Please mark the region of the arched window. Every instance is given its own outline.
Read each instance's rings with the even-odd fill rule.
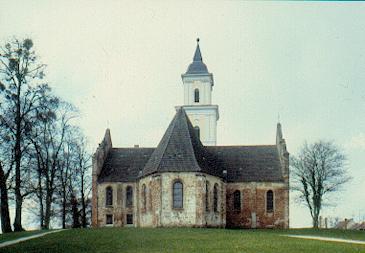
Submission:
[[[113,191],[112,187],[108,186],[106,189],[106,206],[112,206],[113,204]]]
[[[197,103],[199,103],[199,98],[200,100],[199,95],[199,89],[195,89],[194,92],[194,101]]]
[[[266,197],[266,210],[269,214],[269,212],[273,212],[274,208],[273,197],[273,192],[274,191],[270,190],[268,192],[267,190]]]
[[[206,184],[206,190],[205,201],[206,211],[209,211],[209,181],[207,181]]]
[[[199,140],[200,138],[200,130],[199,126],[194,126],[194,130],[195,134],[196,135]]]
[[[126,191],[126,207],[132,207],[133,205],[133,188],[131,186],[127,186]]]
[[[214,212],[217,212],[218,210],[218,185],[216,184],[214,185],[213,194],[213,206]]]
[[[175,208],[180,209],[178,208],[183,208],[183,185],[181,181],[175,181],[173,184],[173,208]]]
[[[233,195],[234,201],[234,209],[237,210],[241,210],[241,194],[239,190],[236,190]]]
[[[147,191],[146,186],[144,183],[142,186],[142,206],[145,211],[147,207]]]

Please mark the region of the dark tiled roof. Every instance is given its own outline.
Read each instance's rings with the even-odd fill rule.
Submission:
[[[208,74],[208,70],[206,65],[203,63],[200,48],[198,43],[196,49],[193,59],[193,61],[189,66],[187,70],[186,74]]]
[[[217,171],[214,166],[214,162],[209,154],[195,134],[193,127],[183,108],[180,108],[171,122],[162,139],[145,166],[143,170],[143,176],[158,172],[203,172],[215,175]]]
[[[276,145],[265,145],[261,146],[206,146],[207,149],[214,157],[218,167],[222,170],[227,170],[227,175],[226,180],[229,182],[277,182],[283,180],[279,156]]]
[[[151,155],[156,148],[112,148],[107,156],[100,174],[98,178],[98,182],[123,182],[134,181],[138,178],[139,171],[141,171]]]
[[[139,177],[161,172],[202,172],[219,177],[223,177],[223,170],[227,170],[226,180],[229,182],[278,182],[283,180],[277,147],[275,145],[255,146],[203,146],[195,134],[193,127],[183,108],[180,108],[173,119],[156,149],[152,148],[112,148],[108,155],[98,179],[99,182],[121,182],[134,181]]]

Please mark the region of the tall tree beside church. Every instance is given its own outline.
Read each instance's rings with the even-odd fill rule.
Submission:
[[[12,156],[10,151],[9,153],[9,144],[8,146],[9,136],[6,130],[2,127],[1,120],[0,123],[0,193],[1,197],[0,201],[0,205],[1,225],[2,233],[7,233],[12,231],[10,220],[9,208],[8,187],[10,185],[9,180],[13,165],[13,161]],[[2,109],[3,97],[0,96],[0,119],[1,118],[5,117],[5,113],[1,109]],[[0,82],[0,94],[5,90],[5,86]],[[6,161],[6,164],[3,164],[3,161]]]
[[[299,193],[299,200],[308,206],[312,220],[314,228],[318,228],[319,222],[319,216],[325,202],[325,198],[332,193],[336,192],[346,183],[351,179],[347,174],[346,157],[341,149],[331,142],[321,140],[311,144],[305,143],[296,157],[293,155],[290,163],[291,169],[292,189]]]
[[[35,174],[38,175],[34,178],[37,183],[33,184],[39,203],[40,217],[40,224],[43,229],[47,229],[49,228],[52,215],[52,206],[54,202],[54,196],[58,183],[58,178],[61,168],[60,166],[62,157],[62,153],[65,142],[65,137],[70,130],[71,126],[69,121],[76,116],[76,111],[71,104],[60,102],[57,97],[50,97],[44,99],[42,103],[42,107],[37,110],[37,116],[38,120],[33,127],[31,132],[28,136],[33,148],[31,154],[35,161],[36,159]]]
[[[48,86],[40,83],[44,75],[43,72],[45,65],[38,62],[33,46],[32,40],[28,39],[21,40],[13,39],[0,48],[0,76],[2,92],[4,100],[1,105],[1,112],[6,111],[7,117],[0,117],[0,124],[7,129],[11,137],[12,144],[12,153],[14,157],[15,171],[14,170],[15,180],[14,184],[15,200],[15,209],[14,230],[19,231],[23,230],[21,217],[23,200],[27,193],[22,192],[22,159],[27,145],[24,146],[25,136],[31,127],[33,122],[30,118],[34,111],[38,106],[40,100],[48,89]]]
[[[81,226],[85,228],[87,225],[87,206],[89,202],[89,197],[91,190],[91,179],[90,174],[91,162],[91,158],[90,154],[86,151],[86,142],[84,136],[78,139],[76,150],[76,159],[77,163],[76,168],[76,179],[78,183],[79,193],[80,191],[81,209]]]
[[[8,198],[8,194],[7,183],[8,173],[4,171],[1,160],[0,162],[0,190],[1,198],[0,202],[1,206],[0,213],[1,211],[1,228],[3,233],[13,232],[12,231],[10,220],[9,209]]]

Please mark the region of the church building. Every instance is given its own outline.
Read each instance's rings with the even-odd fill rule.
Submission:
[[[184,105],[175,107],[176,113],[156,148],[145,148],[137,146],[129,148],[113,147],[109,128],[93,156],[92,179],[92,227],[112,226],[119,227],[125,226],[146,227],[236,227],[247,228],[289,228],[289,156],[280,123],[277,124],[276,135],[276,143],[268,145],[217,146],[217,122],[219,118],[218,105],[212,104],[212,94],[214,83],[213,74],[209,72],[202,58],[198,39],[193,61],[182,77],[184,91]]]

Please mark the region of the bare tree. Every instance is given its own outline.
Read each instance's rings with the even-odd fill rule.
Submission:
[[[59,172],[57,176],[58,185],[57,190],[58,199],[58,203],[61,207],[61,218],[62,228],[65,229],[66,227],[66,219],[68,210],[67,209],[70,196],[70,182],[74,164],[73,155],[74,142],[73,135],[71,131],[69,131],[66,137],[63,149],[61,154],[61,158],[58,165],[59,167]]]
[[[48,229],[53,214],[52,209],[52,205],[54,202],[54,194],[58,185],[57,181],[61,163],[63,147],[65,142],[65,137],[71,127],[70,122],[76,115],[76,111],[69,103],[59,103],[59,99],[56,98],[45,101],[45,106],[38,110],[38,122],[33,128],[32,134],[29,135],[29,139],[32,144],[33,149],[32,157],[36,158],[36,163],[35,174],[37,175],[36,182],[33,186],[39,200],[40,209],[40,222],[43,229]]]
[[[0,162],[0,181],[1,207],[1,224],[2,232],[5,233],[12,232],[12,228],[11,228],[9,211],[8,198],[7,180],[8,176],[8,171],[4,172],[1,161]]]
[[[76,171],[76,178],[78,183],[80,195],[81,203],[81,223],[82,227],[86,228],[88,223],[87,220],[87,204],[89,203],[88,199],[90,195],[91,189],[91,180],[90,176],[91,160],[91,155],[87,152],[86,147],[86,142],[83,136],[78,140],[76,152],[77,157],[76,158],[78,163]]]
[[[312,219],[314,228],[318,228],[319,222],[319,215],[323,206],[324,196],[337,191],[341,188],[341,186],[351,179],[347,174],[346,157],[342,151],[332,142],[320,140],[320,141],[310,144],[305,143],[296,157],[292,156],[290,167],[291,165],[292,190],[299,192],[299,200],[308,206]]]
[[[14,231],[23,231],[21,217],[23,200],[25,196],[22,192],[22,160],[25,148],[24,139],[25,134],[31,126],[31,121],[28,117],[38,105],[39,100],[42,96],[42,93],[47,89],[47,85],[40,85],[37,82],[44,77],[43,70],[46,65],[38,63],[37,58],[33,49],[33,44],[32,40],[28,39],[21,40],[13,39],[3,47],[0,47],[0,72],[1,88],[5,96],[4,103],[2,103],[2,112],[5,110],[8,117],[0,117],[0,124],[4,127],[6,127],[11,135],[13,143],[13,150],[15,165],[15,183],[14,188],[16,205],[15,208]]]

